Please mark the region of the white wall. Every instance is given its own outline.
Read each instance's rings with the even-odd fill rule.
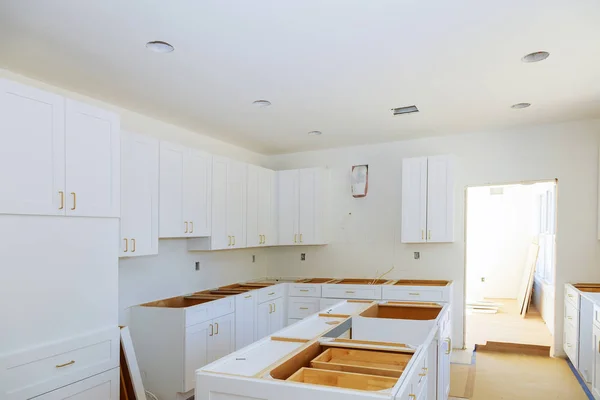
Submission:
[[[258,251],[250,249],[224,252],[202,253],[187,253],[186,239],[160,240],[158,256],[142,257],[120,260],[119,273],[119,318],[121,324],[127,324],[128,318],[127,308],[132,305],[209,288],[242,280],[247,280],[264,276],[266,272],[266,258]],[[9,71],[0,69],[0,78],[5,78],[52,92],[116,112],[121,116],[121,128],[126,130],[201,149],[210,153],[224,156],[262,166],[266,160],[265,156],[244,149],[143,115],[22,76]],[[194,271],[194,261],[201,261],[201,271]],[[252,263],[252,253],[257,255],[256,263]]]
[[[467,278],[467,301],[478,301],[487,298],[495,298],[516,299],[522,278],[529,247],[537,235],[537,203],[539,203],[539,192],[534,185],[510,185],[501,187],[503,194],[490,194],[491,186],[468,188],[467,227],[467,248],[466,252]],[[485,277],[485,282],[480,281]]]
[[[268,159],[269,165],[277,169],[322,166],[331,167],[332,213],[333,227],[331,245],[303,249],[291,247],[273,249],[269,254],[269,275],[338,276],[370,277],[395,265],[390,277],[449,279],[455,280],[454,334],[457,339],[463,337],[463,308],[465,271],[464,212],[465,187],[472,186],[558,179],[558,198],[556,299],[555,346],[557,351],[562,352],[562,334],[563,284],[567,282],[600,280],[600,243],[597,238],[598,145],[600,141],[600,120],[589,120],[494,133],[469,134],[274,156]],[[401,158],[431,155],[456,154],[455,219],[455,242],[450,244],[404,244],[400,242]],[[352,164],[369,164],[369,195],[363,199],[353,199],[350,192],[350,173]],[[421,251],[420,260],[413,259],[413,251]],[[300,252],[306,252],[306,261],[300,261]]]

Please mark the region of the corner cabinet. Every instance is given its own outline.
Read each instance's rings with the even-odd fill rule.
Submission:
[[[121,145],[121,233],[120,256],[125,257],[152,255],[158,254],[159,184],[159,141],[145,136],[126,132],[122,132]]]
[[[212,232],[210,237],[197,239],[188,241],[188,250],[192,251],[199,250],[222,250],[246,247],[246,238],[247,164],[222,157],[213,156],[212,175]]]
[[[118,115],[77,101],[0,78],[0,139],[4,141],[0,147],[0,214],[57,215],[95,217],[120,217],[120,120]]]
[[[247,235],[246,239],[247,243],[247,247],[252,247],[271,246],[277,244],[276,229],[275,225],[276,217],[276,212],[275,171],[252,165],[248,165],[247,186],[247,206],[246,225]]]
[[[323,168],[311,168],[307,169],[277,171],[278,235],[278,245],[318,245],[327,243],[329,197],[328,199],[329,171]]]
[[[204,152],[165,142],[160,143],[160,201],[159,206],[160,238],[206,237],[211,235],[211,222],[212,156]]]
[[[402,168],[402,243],[437,243],[454,241],[454,183],[453,170],[454,162],[452,156],[433,156],[403,159]]]

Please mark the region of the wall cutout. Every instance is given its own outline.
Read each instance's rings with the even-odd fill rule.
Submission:
[[[368,190],[368,165],[356,165],[352,167],[351,184],[352,194],[354,198],[359,198],[366,197]]]

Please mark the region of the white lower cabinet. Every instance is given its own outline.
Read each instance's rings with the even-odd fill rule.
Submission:
[[[281,297],[277,299],[268,301],[260,304],[259,303],[257,317],[257,340],[261,339],[283,328],[285,324],[284,317],[284,298]]]
[[[235,303],[235,323],[236,351],[255,342],[256,338],[257,318],[257,295],[251,292],[236,296]]]
[[[316,313],[321,309],[320,304],[321,299],[317,298],[295,297],[288,297],[288,319],[302,319],[307,317]]]
[[[592,385],[592,393],[596,398],[600,398],[600,326],[594,323],[593,330],[593,362]]]
[[[212,325],[210,321],[190,326],[186,328],[185,337],[185,371],[184,384],[186,392],[195,388],[195,370],[199,367],[209,363],[209,343],[211,336]]]
[[[119,400],[120,381],[119,368],[115,368],[105,372],[77,382],[40,396],[35,398],[37,400]]]

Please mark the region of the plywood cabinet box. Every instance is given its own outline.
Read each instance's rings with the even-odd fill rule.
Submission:
[[[234,351],[235,347],[235,305],[233,296],[223,298],[204,296],[206,298],[197,298],[177,297],[144,304],[131,308],[131,333],[145,387],[161,399],[168,400],[184,399],[195,387],[195,370]]]
[[[203,237],[211,235],[212,168],[212,156],[208,154],[197,150],[166,142],[160,142],[160,197],[159,204],[160,238],[184,238]]]
[[[120,119],[118,115],[83,103],[4,79],[0,79],[0,129],[6,141],[0,146],[0,214],[13,214],[100,217],[120,217]]]
[[[329,198],[328,194],[329,178],[329,170],[322,168],[310,168],[297,170],[277,171],[278,242],[279,245],[319,245],[328,243],[328,233],[329,225],[328,220]]]
[[[454,242],[454,176],[453,169],[454,161],[452,156],[431,156],[403,159],[402,168],[402,227],[401,238],[403,243]]]

